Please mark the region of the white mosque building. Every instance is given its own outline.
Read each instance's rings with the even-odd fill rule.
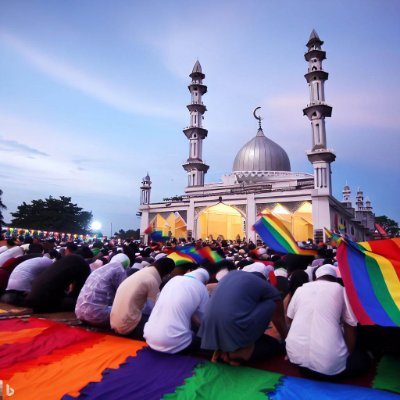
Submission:
[[[189,126],[182,130],[189,141],[189,156],[183,167],[189,176],[184,195],[170,198],[158,203],[150,203],[151,183],[149,173],[142,181],[139,214],[141,218],[140,233],[145,236],[144,231],[150,226],[155,230],[162,230],[164,234],[176,237],[215,238],[235,239],[239,237],[256,240],[256,233],[251,229],[261,212],[270,211],[280,218],[299,242],[309,238],[324,239],[324,227],[333,230],[339,228],[343,229],[356,240],[366,240],[372,235],[374,228],[374,216],[370,200],[364,202],[362,190],[357,191],[356,208],[353,208],[350,198],[351,192],[348,185],[344,186],[342,202],[332,196],[332,181],[331,164],[336,158],[334,151],[328,147],[325,118],[331,116],[332,108],[326,103],[324,85],[329,76],[321,65],[327,54],[322,49],[323,42],[314,29],[308,41],[305,59],[308,63],[308,70],[305,76],[310,92],[310,99],[303,111],[311,123],[311,150],[307,150],[307,156],[313,167],[314,174],[291,171],[290,160],[284,149],[265,135],[256,109],[253,116],[260,122],[256,135],[241,148],[234,159],[232,172],[222,177],[222,182],[205,184],[204,179],[209,167],[202,160],[202,145],[209,132],[202,125],[206,108],[201,97],[208,91],[203,82],[205,75],[198,60],[193,67],[189,89],[192,98],[188,107],[190,115]]]

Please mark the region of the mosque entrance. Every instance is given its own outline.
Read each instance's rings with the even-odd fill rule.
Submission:
[[[227,205],[223,203],[220,203],[209,207],[200,212],[197,222],[197,237],[204,239],[222,239],[233,240],[239,237],[242,239],[245,237],[245,219],[242,215],[236,208]]]
[[[307,202],[303,202],[299,207],[292,211],[291,211],[283,204],[278,203],[271,209],[266,209],[262,212],[271,212],[279,218],[297,241],[305,241],[309,238],[313,237],[312,209],[311,203]]]
[[[186,238],[187,234],[187,228],[185,220],[182,217],[179,212],[171,212],[168,214],[160,213],[156,214],[150,222],[150,226],[152,227],[153,231],[162,231],[164,236],[169,236],[177,238]]]

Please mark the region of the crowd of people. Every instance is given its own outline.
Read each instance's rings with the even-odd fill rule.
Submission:
[[[25,237],[3,240],[0,249],[0,302],[32,308],[35,313],[74,311],[81,323],[112,330],[117,334],[145,341],[154,350],[171,354],[196,351],[209,352],[212,361],[238,365],[248,361],[261,360],[286,352],[288,360],[297,366],[304,375],[320,379],[334,380],[346,376],[363,373],[368,369],[372,358],[384,351],[397,351],[399,330],[375,330],[359,326],[347,298],[335,257],[335,248],[322,243],[312,244],[318,251],[318,257],[275,253],[264,244],[241,241],[175,241],[146,245],[130,240],[97,240],[88,243],[70,242]],[[175,263],[169,255],[184,245],[198,249],[209,245],[223,260],[218,262],[205,261],[198,264],[194,262]]]

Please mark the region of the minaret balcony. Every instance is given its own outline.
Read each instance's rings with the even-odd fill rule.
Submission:
[[[307,104],[307,107],[303,109],[303,115],[307,115],[308,118],[311,119],[313,113],[317,111],[318,111],[321,116],[324,117],[331,117],[332,113],[332,107],[326,104],[325,102],[321,101],[316,101],[309,104]]]
[[[208,134],[208,130],[200,127],[194,126],[187,126],[183,131],[185,135],[188,139],[191,139],[193,134],[196,133],[198,138],[200,139],[204,139],[206,138]]]
[[[207,110],[206,106],[201,102],[192,102],[191,104],[187,105],[187,107],[190,112],[197,111],[201,113],[202,114],[204,114]]]
[[[336,155],[334,151],[335,150],[322,148],[320,149],[311,150],[307,151],[307,156],[310,162],[312,163],[320,161],[330,163],[336,160]]]
[[[189,90],[192,94],[192,91],[198,90],[201,94],[201,95],[205,95],[203,94],[207,93],[207,86],[199,83],[196,83],[192,82],[188,87]]]
[[[304,54],[304,56],[306,61],[310,61],[312,58],[316,58],[321,61],[322,60],[326,59],[326,52],[321,50],[315,49],[313,49]]]
[[[328,78],[329,74],[326,72],[322,70],[316,70],[306,73],[304,76],[308,83],[309,83],[314,80],[326,81]]]
[[[209,167],[209,166],[200,160],[198,159],[188,159],[188,161],[181,166],[188,172],[196,171],[202,171],[205,173],[208,171]]]

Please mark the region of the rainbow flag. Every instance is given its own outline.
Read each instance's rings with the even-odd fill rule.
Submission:
[[[208,261],[212,263],[217,263],[223,260],[224,258],[217,252],[212,250],[209,246],[206,246],[198,250],[198,253],[202,256]]]
[[[199,264],[205,261],[204,257],[196,250],[194,245],[192,244],[188,244],[190,245],[178,246],[177,248],[178,252],[190,256],[195,262]]]
[[[338,246],[342,240],[342,236],[339,234],[335,232],[333,232],[326,228],[324,228],[327,238],[330,238],[332,246],[333,245],[334,245]]]
[[[178,266],[189,263],[195,263],[196,261],[191,257],[189,255],[178,252],[174,251],[176,252],[171,252],[167,257],[171,259],[175,262],[175,266]]]
[[[347,239],[342,241],[337,252],[338,263],[348,297],[353,310],[360,323],[364,325],[378,325],[390,327],[400,326],[400,239],[390,239],[356,243]]]
[[[214,251],[208,246],[203,247],[197,250],[193,244],[183,246],[178,247],[179,252],[187,255],[194,259],[196,263],[200,264],[206,261],[213,263],[221,262],[224,258]]]
[[[271,372],[242,366],[232,367],[222,363],[214,363],[193,356],[178,354],[164,354],[150,349],[145,343],[126,338],[87,331],[83,329],[40,319],[32,318],[23,320],[14,318],[0,321],[0,374],[3,386],[3,394],[8,389],[13,391],[12,400],[96,399],[101,400],[132,399],[138,400],[207,399],[252,400],[272,398],[290,400],[316,398],[392,400],[397,398],[395,393],[363,387],[328,383],[284,376],[280,373]],[[398,392],[398,386],[394,385],[388,387],[382,378],[381,388]],[[393,364],[395,372],[397,364]]]
[[[163,243],[169,240],[170,239],[169,236],[164,236],[162,231],[154,231],[150,233],[150,238],[152,241],[159,242]]]
[[[291,234],[281,221],[277,217],[270,213],[261,214],[261,218],[254,224],[253,228],[260,236],[265,243],[273,250],[280,253],[287,254],[287,253],[301,255],[316,255],[318,251],[310,249],[303,249],[299,247]]]

